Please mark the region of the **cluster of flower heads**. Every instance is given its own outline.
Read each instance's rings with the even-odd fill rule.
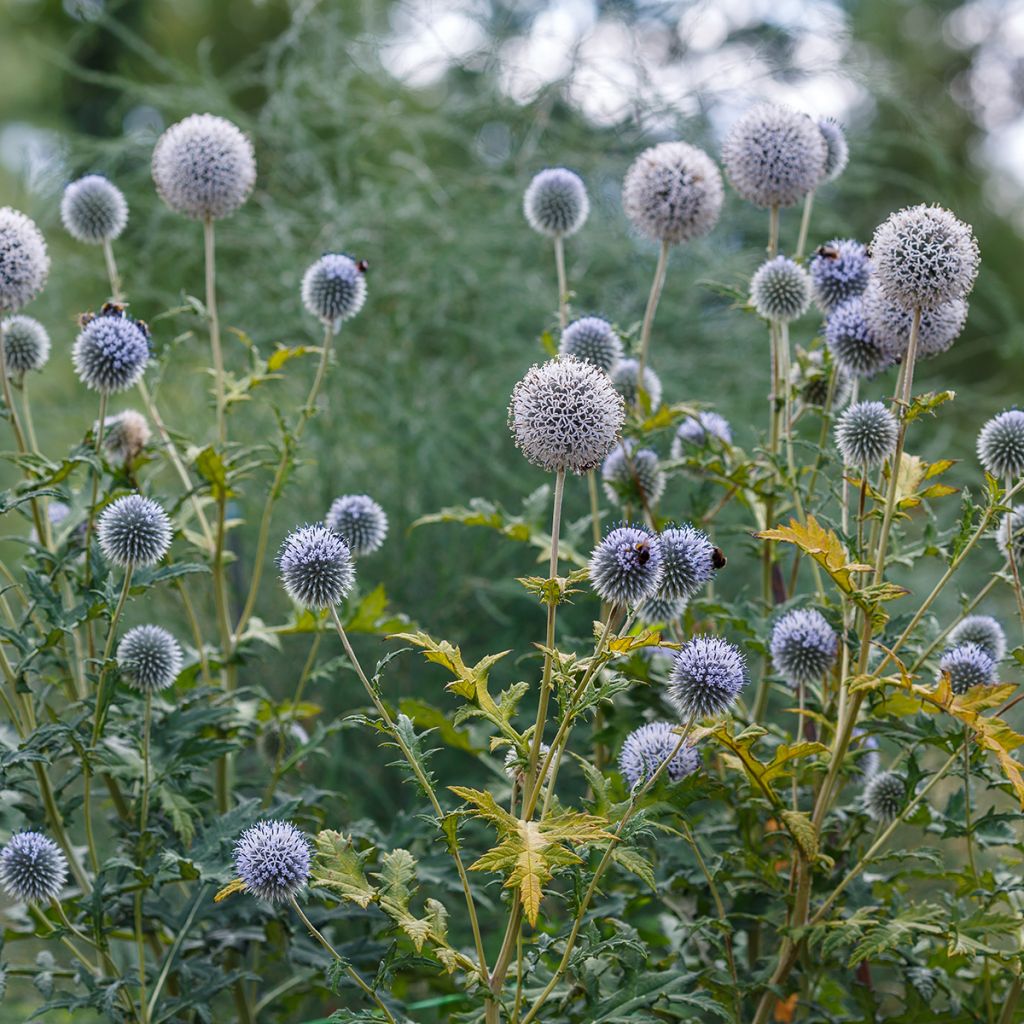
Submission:
[[[0,882],[6,894],[13,899],[38,904],[45,903],[58,897],[66,884],[68,865],[64,854],[53,840],[38,832],[27,831],[14,834],[0,853]]]
[[[388,532],[388,518],[382,507],[367,494],[341,496],[333,501],[325,518],[325,525],[344,539],[353,557],[361,557],[377,551],[383,544]]]
[[[694,747],[684,742],[680,745],[681,736],[676,726],[665,721],[647,722],[629,733],[623,742],[618,759],[619,769],[630,791],[649,781],[667,761],[664,773],[672,783],[696,772],[700,764],[700,756]]]

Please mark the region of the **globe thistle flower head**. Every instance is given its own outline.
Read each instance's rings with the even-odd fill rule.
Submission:
[[[642,527],[621,526],[612,530],[593,550],[589,565],[589,579],[594,590],[603,601],[616,607],[636,606],[658,592],[662,577],[662,553],[658,537]]]
[[[1024,504],[1014,506],[1012,510],[1004,514],[997,529],[997,542],[1002,555],[1008,559],[1012,556],[1017,566],[1024,566]]]
[[[980,254],[971,227],[941,207],[922,204],[895,212],[876,229],[870,246],[878,284],[887,298],[905,309],[929,309],[968,296],[978,273]]]
[[[510,781],[518,785],[523,785],[528,767],[528,759],[521,757],[515,747],[510,747],[506,754],[503,765],[504,772]],[[542,766],[545,759],[550,751],[550,746],[542,741],[539,750],[538,768]],[[554,770],[555,760],[551,759],[545,778],[546,782],[550,781]]]
[[[531,228],[538,233],[551,237],[568,237],[576,233],[584,224],[589,214],[590,204],[584,183],[578,174],[565,168],[557,167],[543,170],[534,176],[526,190],[523,201],[524,214]]]
[[[616,445],[605,459],[602,469],[603,487],[608,498],[614,505],[629,504],[652,506],[660,500],[666,485],[666,475],[661,469],[657,453],[651,449],[639,448],[633,440],[627,439]]]
[[[566,471],[581,474],[600,465],[617,441],[625,418],[624,403],[607,374],[590,363],[572,357],[563,357],[532,367],[513,390],[508,415],[508,423],[516,445],[530,462],[549,472]]]
[[[800,317],[807,311],[811,300],[811,283],[807,272],[792,260],[785,256],[779,255],[765,262],[755,273],[751,281],[751,302],[759,315],[768,320],[787,323]]]
[[[685,643],[677,654],[669,680],[669,697],[683,721],[722,714],[734,703],[746,682],[746,663],[742,652],[734,645],[717,636],[698,635]]]
[[[161,506],[155,501],[138,494],[130,494],[119,498],[106,507],[100,515],[97,526],[97,536],[102,552],[109,562],[122,568],[140,568],[154,565],[160,561],[169,549],[172,537],[171,521]]]
[[[14,315],[0,322],[0,332],[8,376],[19,377],[29,371],[40,371],[49,359],[51,344],[48,333],[41,323],[30,317],[22,315]]]
[[[854,297],[835,307],[828,317],[825,329],[825,340],[835,362],[850,375],[865,377],[874,376],[891,365],[891,353],[889,348],[871,327],[865,314],[864,303],[862,297]]]
[[[623,206],[625,214],[639,233],[653,240],[676,244],[707,235],[718,221],[724,197],[724,191],[720,172],[714,162],[704,151],[685,142],[665,142],[643,151],[629,168],[623,183]]]
[[[864,807],[869,817],[879,825],[886,825],[895,819],[901,812],[906,796],[906,782],[901,776],[893,772],[886,771],[876,773],[866,780],[863,797]]]
[[[810,684],[821,680],[831,668],[835,661],[838,649],[838,635],[821,613],[814,609],[793,609],[776,622],[772,632],[770,647],[775,669],[786,682],[795,687]]]
[[[659,591],[639,605],[636,612],[638,621],[646,625],[674,623],[681,619],[687,609],[688,601],[684,598],[666,596],[663,592]]]
[[[145,324],[128,316],[121,306],[107,305],[99,314],[82,317],[83,326],[72,349],[72,362],[79,379],[90,389],[107,395],[127,390],[136,385],[142,376],[150,355],[149,332]]]
[[[722,562],[722,557],[705,533],[689,524],[678,527],[671,527],[663,530],[659,535],[663,565],[663,576],[659,594],[664,597],[689,600],[712,579]]]
[[[151,431],[146,417],[135,410],[127,409],[105,420],[104,426],[105,432],[104,447],[111,461],[118,464],[129,465],[135,461],[143,451],[151,438]]]
[[[363,307],[367,293],[366,274],[367,264],[363,261],[357,261],[343,253],[327,253],[307,268],[302,280],[301,291],[303,304],[308,311],[325,323],[336,325],[355,316]]]
[[[978,457],[985,471],[1001,480],[1018,480],[1024,473],[1024,412],[1013,408],[988,420],[978,435],[977,444]]]
[[[870,328],[888,351],[891,362],[898,362],[906,355],[912,329],[913,313],[887,298],[876,281],[872,280],[863,294],[863,312]],[[918,332],[918,358],[928,358],[936,356],[948,350],[964,328],[969,310],[968,303],[962,299],[955,299],[922,311]]]
[[[839,419],[835,430],[836,444],[847,466],[877,466],[895,452],[899,429],[895,417],[883,403],[875,401],[861,401],[847,408]]]
[[[761,208],[794,206],[818,186],[824,174],[828,149],[822,130],[810,117],[787,107],[763,102],[738,119],[726,138],[722,148],[722,161],[731,184],[741,197]]]
[[[116,655],[121,676],[131,687],[143,693],[154,694],[171,686],[181,672],[183,658],[180,646],[172,634],[163,627],[151,624],[134,627],[125,634],[119,643]]]
[[[980,647],[997,664],[1006,656],[1007,642],[1003,628],[994,617],[981,615],[972,615],[964,618],[955,628],[950,631],[948,639],[951,646],[955,647],[969,643]]]
[[[667,760],[667,765],[662,775],[674,783],[694,773],[700,767],[700,756],[694,747],[684,742],[677,752],[672,756],[680,740],[680,733],[677,726],[663,721],[647,722],[629,733],[623,742],[618,761],[620,771],[630,791],[649,781]]]
[[[621,340],[611,324],[602,318],[593,315],[575,320],[566,327],[562,333],[559,350],[561,357],[570,356],[590,363],[608,373],[623,356],[623,348]]]
[[[123,231],[128,219],[128,207],[123,193],[103,175],[91,174],[77,180],[68,185],[63,194],[60,208],[62,223],[70,235],[78,241],[87,244],[99,244],[116,239]]]
[[[247,891],[272,904],[288,901],[303,889],[309,879],[311,859],[309,842],[303,833],[291,823],[275,820],[266,820],[257,823],[244,831],[235,844],[235,868]]]
[[[0,884],[8,896],[19,901],[41,904],[59,897],[66,883],[68,866],[64,854],[53,840],[39,832],[27,831],[14,834],[0,853]]]
[[[16,312],[39,294],[48,278],[50,263],[44,238],[33,221],[22,213],[9,207],[2,207],[0,211],[0,311]]]
[[[843,128],[835,118],[828,117],[819,120],[817,124],[825,143],[826,151],[823,175],[823,180],[827,182],[833,181],[839,177],[846,168],[849,158],[849,148]]]
[[[687,416],[680,423],[674,436],[671,449],[671,458],[676,459],[686,458],[685,446],[698,448],[708,445],[713,438],[725,445],[732,445],[732,433],[730,424],[724,417],[717,413],[705,410],[700,412],[697,417]]]
[[[628,406],[637,405],[637,378],[639,370],[639,361],[631,357],[620,360],[613,368],[610,375],[616,391],[621,395]],[[643,374],[643,387],[652,410],[660,406],[662,397],[662,385],[659,377],[649,366],[645,366]]]
[[[862,295],[869,283],[872,270],[866,247],[860,242],[850,239],[833,239],[818,248],[810,259],[808,267],[814,298],[822,311],[828,313],[847,300]]]
[[[939,666],[940,672],[949,675],[951,688],[954,694],[962,695],[976,685],[990,685],[997,682],[995,661],[980,645],[970,642],[965,642],[947,650],[940,659]]]
[[[340,535],[323,525],[303,525],[285,538],[278,555],[278,564],[283,585],[291,598],[305,608],[320,609],[336,606],[349,594],[355,582],[355,569],[348,544]]]
[[[388,518],[380,505],[366,494],[341,496],[333,501],[325,519],[325,525],[338,534],[345,540],[353,557],[361,557],[377,551],[383,543],[388,533]]]

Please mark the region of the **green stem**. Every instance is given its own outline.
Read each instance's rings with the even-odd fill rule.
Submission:
[[[779,230],[779,205],[773,204],[769,210],[769,239],[767,249],[769,257],[774,257],[778,252]]]
[[[666,278],[669,252],[669,242],[661,241],[658,259],[646,307],[641,329],[640,350],[636,382],[637,404],[641,405],[641,397],[644,393],[643,381],[644,371],[648,361],[651,334],[655,315]]]
[[[805,197],[799,232],[798,241],[794,259],[799,262],[803,257],[807,241],[811,216],[815,194],[812,189]]]
[[[554,236],[554,246],[559,298],[559,327],[564,331],[568,322],[568,290],[564,250],[564,238],[559,234]]]
[[[103,250],[107,274],[111,290],[111,300],[114,304],[121,305],[124,301],[121,282],[113,252],[112,243],[108,238],[103,240]]]
[[[187,934],[206,896],[208,889],[207,885],[201,885],[196,895],[185,919],[167,951],[159,974],[153,987],[146,1012],[151,1020],[155,1014],[158,1004],[158,1000]]]
[[[215,377],[217,434],[219,444],[223,447],[227,442],[226,409],[226,393],[225,376],[216,293],[215,242],[214,223],[210,217],[205,217],[204,223],[205,288],[206,310],[209,320],[210,343]]]
[[[599,496],[596,471],[589,469],[587,476],[590,506],[593,543],[595,547],[601,543],[601,522]]]

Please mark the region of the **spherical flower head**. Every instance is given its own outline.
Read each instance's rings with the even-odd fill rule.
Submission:
[[[620,360],[613,368],[610,375],[615,388],[629,407],[637,404],[637,378],[639,370],[639,361],[633,358],[626,358]],[[662,397],[662,385],[659,377],[649,366],[645,366],[643,376],[643,387],[652,410],[660,406]]]
[[[818,248],[810,259],[808,268],[812,284],[814,299],[826,314],[848,300],[863,294],[870,280],[872,270],[866,247],[860,242],[850,239],[833,239]]]
[[[146,417],[137,411],[129,409],[121,412],[105,420],[104,426],[105,430],[104,447],[112,462],[128,465],[134,462],[143,451],[151,438],[151,431]]]
[[[906,797],[906,784],[904,778],[893,772],[876,772],[865,783],[863,798],[865,811],[878,825],[888,824],[900,814]]]
[[[194,114],[168,128],[159,138],[153,152],[151,171],[158,194],[172,210],[192,219],[221,219],[235,212],[248,198],[256,180],[256,164],[252,144],[237,126],[224,118],[208,114]]]
[[[770,647],[775,669],[786,682],[795,687],[807,685],[821,680],[831,668],[835,661],[838,649],[838,637],[835,631],[819,611],[812,609],[796,609],[787,613],[777,621],[772,632]]]
[[[811,300],[811,282],[805,270],[786,256],[779,255],[765,262],[756,272],[751,281],[750,301],[759,315],[768,320],[787,323],[800,317],[807,311]]]
[[[122,232],[128,220],[128,207],[124,195],[115,185],[102,175],[92,174],[78,179],[67,186],[62,197],[60,212],[64,227],[77,241],[89,244],[99,244],[116,239]]]
[[[688,603],[686,598],[668,597],[660,591],[639,605],[636,612],[638,621],[646,625],[667,624],[677,622],[685,613]]]
[[[302,890],[310,876],[311,853],[308,840],[302,832],[289,822],[269,820],[259,822],[244,831],[235,844],[235,867],[248,892],[270,903],[281,903],[289,900]]]
[[[997,682],[995,661],[980,645],[970,642],[964,642],[946,651],[940,660],[939,665],[940,672],[949,674],[951,688],[954,694],[963,694],[975,686],[993,684]]]
[[[2,207],[0,211],[0,311],[16,312],[39,294],[47,279],[50,267],[50,262],[44,238],[33,221],[22,213],[9,207]]]
[[[732,433],[730,424],[723,416],[712,411],[701,411],[697,417],[687,416],[679,424],[672,442],[671,455],[673,459],[684,459],[687,453],[684,446],[699,448],[707,445],[714,439],[726,445],[732,445]]]
[[[826,152],[823,177],[823,181],[833,181],[839,177],[846,168],[849,158],[849,148],[842,126],[833,118],[829,117],[821,119],[817,122],[826,146]]]
[[[722,714],[734,703],[746,682],[746,665],[744,655],[736,646],[719,637],[710,635],[698,635],[686,642],[678,652],[669,679],[669,697],[683,721]]]
[[[1014,409],[1005,411],[986,422],[979,434],[977,441],[977,451],[979,459],[985,471],[1003,481],[1019,479],[1024,473],[1024,412]]]
[[[285,538],[278,555],[278,565],[283,584],[290,597],[304,607],[319,610],[337,605],[350,593],[355,582],[355,570],[350,550],[346,541],[331,529],[317,524],[301,526]]]
[[[663,565],[663,576],[659,594],[664,597],[690,600],[712,578],[721,562],[721,555],[704,532],[687,524],[680,527],[671,527],[664,530],[659,535]]]
[[[388,533],[388,518],[380,505],[366,494],[341,496],[333,501],[325,519],[325,525],[338,534],[345,540],[353,557],[359,557],[373,553],[381,547]]]
[[[685,142],[665,142],[643,151],[629,168],[623,183],[623,207],[626,215],[638,232],[652,240],[676,244],[707,235],[718,221],[724,197],[721,175],[715,163],[704,151]]]
[[[561,357],[570,356],[590,363],[608,373],[623,356],[623,348],[621,340],[610,323],[602,318],[594,316],[588,316],[576,320],[567,326],[562,333],[559,350]]]
[[[607,374],[591,364],[575,358],[563,357],[531,368],[513,390],[508,415],[508,423],[516,445],[530,462],[548,471],[568,471],[581,474],[600,465],[617,441],[625,418],[624,403]]]
[[[59,897],[66,883],[68,866],[65,856],[55,842],[39,832],[26,831],[14,834],[0,853],[0,883],[8,896],[20,901],[42,904]]]
[[[72,360],[76,374],[89,389],[108,395],[126,390],[136,385],[142,376],[150,355],[149,332],[143,323],[130,317],[120,307],[107,306],[97,315],[84,318],[84,325],[76,340],[72,352]]]
[[[530,227],[538,233],[551,237],[568,237],[576,233],[584,224],[589,214],[590,204],[584,183],[578,174],[565,168],[557,167],[543,170],[533,177],[524,195],[523,210]]]
[[[154,565],[160,561],[170,547],[172,532],[170,521],[164,509],[155,501],[138,494],[130,494],[117,499],[103,510],[97,523],[97,537],[104,556],[113,564],[123,568],[141,568]]]
[[[913,312],[904,308],[887,298],[876,281],[872,280],[863,295],[863,311],[869,326],[888,351],[891,362],[898,362],[906,355],[912,330]],[[960,298],[922,311],[918,332],[918,358],[934,357],[948,350],[964,328],[969,310],[968,303]]]
[[[647,723],[630,732],[625,739],[619,755],[619,769],[628,787],[631,791],[649,780],[668,759],[667,765],[662,775],[675,783],[697,771],[700,765],[700,757],[695,748],[685,742],[673,756],[680,739],[680,733],[677,726],[663,721]]]
[[[627,439],[615,446],[606,458],[602,467],[602,477],[605,494],[613,504],[654,505],[660,500],[666,485],[666,476],[662,469],[656,452],[646,448],[638,448],[633,440]]]
[[[837,424],[835,434],[836,444],[847,466],[877,466],[895,452],[899,428],[895,417],[883,403],[876,401],[862,401],[851,406],[843,412]]]
[[[503,767],[505,773],[509,780],[515,784],[523,785],[528,767],[528,760],[521,757],[515,747],[510,747],[505,756]],[[550,750],[550,746],[542,741],[539,751],[538,770],[542,765]],[[550,781],[554,770],[555,762],[552,758],[545,777],[545,782]]]
[[[612,530],[593,550],[589,565],[590,584],[602,600],[616,607],[634,606],[653,596],[658,591],[662,576],[662,555],[659,538],[642,527],[622,526]]]
[[[1016,505],[1011,511],[1004,514],[997,528],[997,543],[1004,557],[1008,559],[1012,556],[1017,567],[1024,566],[1024,505]]]
[[[174,636],[166,629],[157,625],[142,625],[130,629],[120,641],[117,650],[117,661],[122,678],[133,688],[143,693],[153,694],[165,689],[173,684],[181,671],[183,660],[181,648]]]
[[[948,639],[951,646],[955,647],[968,643],[974,644],[982,649],[997,664],[1006,656],[1007,642],[1003,628],[994,617],[981,615],[972,615],[964,618],[955,628],[950,631]]]
[[[889,300],[908,310],[916,308],[929,309],[968,296],[978,273],[980,254],[971,227],[941,207],[922,204],[893,213],[875,232],[871,245],[871,253],[879,286]]]
[[[850,375],[870,377],[891,366],[891,353],[889,348],[871,327],[866,316],[862,297],[856,297],[847,300],[833,309],[826,322],[825,340],[835,362]]]
[[[787,207],[795,205],[816,188],[823,178],[827,155],[827,145],[821,129],[810,117],[787,107],[763,102],[739,118],[727,136],[722,149],[722,161],[733,188],[746,200],[761,208],[774,206]]]
[[[41,323],[30,317],[22,315],[14,315],[0,322],[0,336],[2,340],[5,361],[8,375],[19,377],[29,371],[40,371],[49,359],[51,344],[48,333]]]
[[[366,276],[366,264],[341,253],[327,253],[311,265],[304,274],[301,287],[302,302],[308,311],[326,323],[336,325],[356,315],[364,305],[367,293]]]

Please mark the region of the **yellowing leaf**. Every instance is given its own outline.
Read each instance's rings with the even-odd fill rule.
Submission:
[[[792,518],[788,526],[782,526],[758,532],[755,536],[761,539],[773,540],[794,544],[821,565],[841,589],[848,594],[856,589],[851,578],[851,573],[871,571],[872,566],[850,562],[848,553],[836,533],[821,526],[814,516],[809,516],[806,525]]]
[[[246,888],[244,881],[240,878],[235,878],[215,894],[213,902],[218,903],[238,892],[244,892]]]

